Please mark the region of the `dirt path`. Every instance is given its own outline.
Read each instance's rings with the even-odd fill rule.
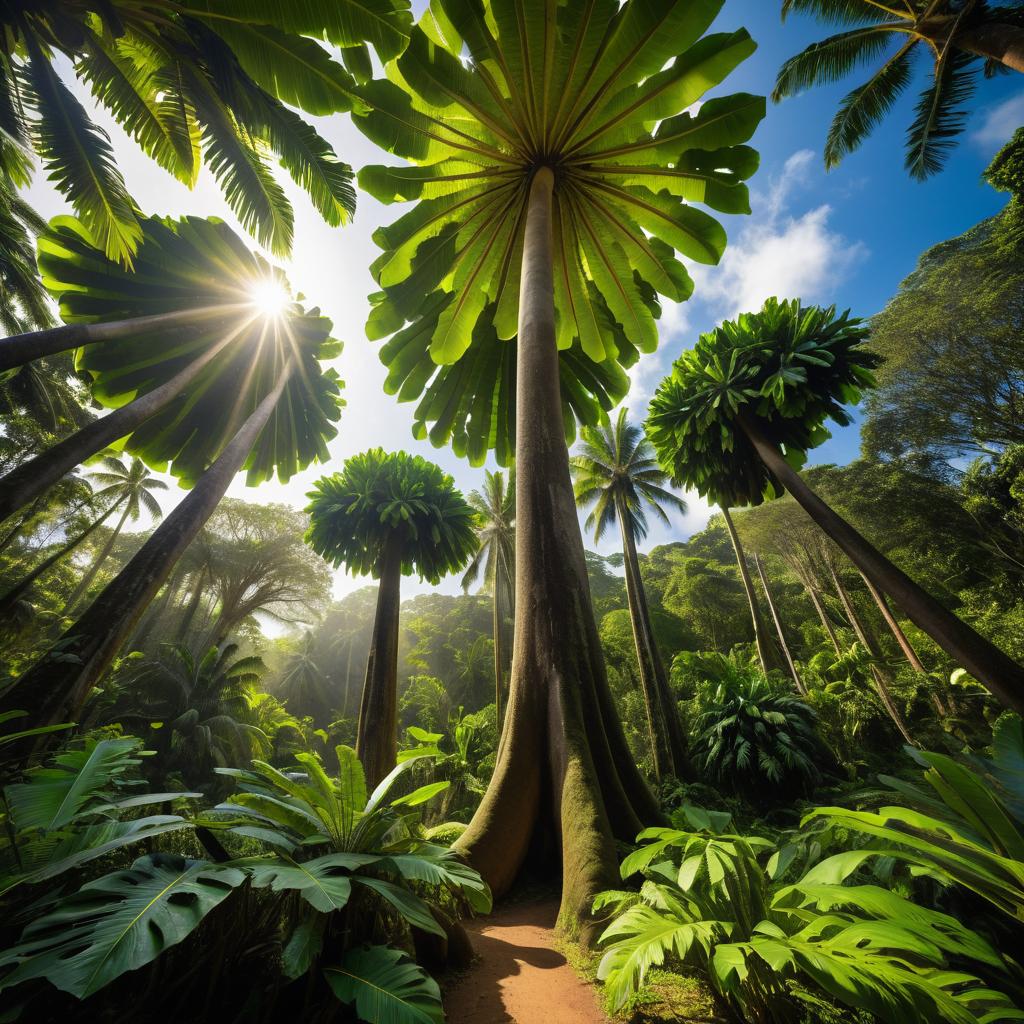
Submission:
[[[575,973],[562,955],[553,948],[552,930],[557,914],[557,899],[543,902],[513,905],[502,909],[488,918],[468,924],[475,952],[480,959],[447,993],[444,1000],[448,1024],[606,1024],[607,1019],[601,1010],[594,990]]]

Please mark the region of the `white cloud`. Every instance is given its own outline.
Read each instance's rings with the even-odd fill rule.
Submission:
[[[972,135],[972,140],[985,149],[997,149],[1007,142],[1017,128],[1024,124],[1024,91],[993,107],[986,108],[982,124]]]
[[[771,181],[766,193],[752,195],[753,218],[730,244],[719,267],[699,270],[698,290],[701,296],[718,315],[725,317],[760,308],[766,298],[774,295],[783,298],[798,297],[806,301],[827,301],[831,290],[868,252],[860,241],[851,241],[828,227],[832,208],[823,204],[798,214],[790,213],[794,198],[808,183],[813,152],[801,149],[788,158],[780,175]]]

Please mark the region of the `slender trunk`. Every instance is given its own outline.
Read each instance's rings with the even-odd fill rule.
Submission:
[[[245,308],[244,304],[185,310],[95,324],[74,324],[13,336],[0,340],[0,373],[40,358],[83,346],[133,338],[144,332],[161,331],[160,347],[174,340],[164,334],[170,330],[184,334],[207,329],[222,321],[236,320]]]
[[[834,585],[850,624],[861,643],[874,660],[870,669],[878,693],[886,710],[897,729],[909,745],[915,745],[909,733],[902,715],[892,698],[890,690],[890,678],[877,662],[880,658],[880,652],[874,639],[857,614],[852,602],[834,567],[829,566]]]
[[[350,635],[346,661],[346,676],[345,687],[341,717],[343,719],[347,717],[347,712],[351,683],[351,668],[353,644],[353,640]]]
[[[495,700],[496,722],[499,730],[502,722],[502,667],[503,659],[501,629],[501,618],[500,599],[503,583],[500,577],[500,568],[496,566],[495,570],[493,599],[492,604],[492,627],[494,651],[495,689]]]
[[[831,537],[872,583],[891,598],[902,612],[937,643],[952,659],[980,682],[1006,707],[1024,714],[1024,668],[935,600],[876,549],[814,493],[784,459],[777,445],[767,438],[756,424],[742,416],[739,422],[766,466],[827,535]]]
[[[204,592],[204,581],[208,572],[208,567],[204,565],[201,570],[189,602],[185,609],[174,638],[176,644],[184,643],[196,613],[201,603]]]
[[[372,789],[395,767],[397,750],[397,674],[402,556],[401,538],[392,536],[381,555],[379,586],[365,679],[363,687],[357,726],[356,752],[363,765],[368,787]]]
[[[205,352],[167,382],[104,416],[98,418],[41,454],[21,464],[0,480],[0,519],[9,516],[42,494],[77,466],[121,438],[125,437],[146,421],[161,411],[190,386],[206,367],[234,338],[234,332]]]
[[[71,612],[81,596],[87,592],[96,575],[110,554],[117,539],[126,522],[131,510],[131,501],[126,498],[124,510],[106,543],[75,589],[63,608],[61,615],[66,616]]]
[[[820,596],[817,589],[813,584],[804,582],[804,585],[809,595],[820,621],[830,640],[836,653],[841,654],[842,650],[834,628],[821,602]]]
[[[755,554],[753,558],[775,626],[778,640],[790,673],[798,693],[804,696],[808,694],[799,674],[787,643],[785,637],[780,617],[769,586],[768,580],[759,556]]]
[[[0,619],[7,615],[24,594],[33,586],[36,581],[81,544],[97,529],[101,526],[117,507],[115,502],[83,531],[44,560],[30,572],[17,584],[0,598]]]
[[[28,508],[23,510],[17,521],[0,540],[0,554],[7,549],[7,548],[34,516],[41,508],[44,502],[42,497],[38,497]]]
[[[615,500],[617,516],[620,524],[625,562],[626,591],[638,666],[641,693],[643,697],[650,734],[651,749],[655,776],[658,781],[676,772],[667,734],[666,709],[662,708],[656,680],[653,659],[658,654],[652,649],[649,622],[644,621],[644,608],[637,593],[642,587],[636,550],[624,502],[618,494]]]
[[[291,359],[283,369],[273,390],[267,394],[189,493],[119,573],[53,647],[0,697],[0,712],[23,707],[30,711],[27,727],[77,719],[88,694],[107,669],[146,608],[169,575],[180,557],[212,514],[270,418],[293,369],[295,363]]]
[[[728,530],[741,578],[748,602],[754,633],[756,647],[762,671],[766,675],[775,664],[775,660],[772,656],[766,628],[750,575],[742,543],[728,509],[720,507]]]
[[[591,942],[599,926],[589,915],[594,893],[619,882],[615,836],[631,842],[642,822],[659,821],[660,813],[631,756],[608,687],[593,611],[564,435],[554,317],[553,278],[552,170],[542,166],[534,172],[526,216],[517,345],[515,629],[507,705],[496,765],[485,796],[456,848],[480,871],[497,896],[509,890],[533,841],[550,855],[552,839],[561,850],[562,892],[559,926]]]

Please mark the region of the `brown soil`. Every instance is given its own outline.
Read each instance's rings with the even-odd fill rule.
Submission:
[[[562,954],[553,949],[553,928],[558,910],[557,898],[541,902],[507,905],[488,918],[466,924],[478,959],[473,967],[446,992],[444,1002],[448,1024],[608,1024],[594,990],[573,971]]]

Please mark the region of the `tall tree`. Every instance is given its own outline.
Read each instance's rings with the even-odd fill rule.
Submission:
[[[798,693],[805,696],[808,691],[800,676],[786,640],[781,618],[771,591],[767,575],[759,556],[755,553],[754,561],[775,627],[779,645],[785,659],[786,665]]]
[[[746,313],[702,336],[695,347],[677,359],[671,375],[662,382],[651,404],[648,432],[662,461],[676,481],[729,504],[755,505],[786,490],[881,592],[887,593],[909,618],[1009,708],[1024,710],[1024,669],[922,589],[831,508],[807,484],[794,467],[803,465],[807,453],[830,436],[824,425],[829,417],[844,426],[852,421],[842,405],[858,401],[862,390],[874,384],[871,370],[878,358],[863,347],[866,329],[846,313],[836,317],[835,308],[801,307],[800,302],[768,299],[760,313]]]
[[[593,936],[590,903],[595,892],[618,882],[614,836],[631,842],[642,822],[659,814],[630,753],[610,696],[588,591],[584,551],[572,493],[567,446],[577,419],[592,426],[629,388],[624,368],[657,346],[658,294],[682,302],[693,284],[674,252],[712,265],[721,258],[726,238],[720,225],[691,202],[734,213],[750,210],[745,180],[756,170],[757,154],[745,145],[764,114],[764,99],[743,94],[710,99],[694,114],[686,111],[755,49],[745,30],[702,36],[719,11],[721,0],[600,0],[552,5],[541,0],[438,0],[411,33],[408,47],[381,79],[358,90],[367,112],[353,112],[353,122],[373,140],[418,166],[362,168],[359,184],[382,201],[421,200],[414,209],[376,234],[384,252],[373,268],[379,286],[367,330],[372,338],[395,334],[381,355],[389,367],[388,388],[407,400],[424,394],[415,416],[417,433],[482,463],[490,447],[506,465],[515,447],[517,551],[514,642],[508,704],[498,762],[486,795],[458,848],[499,894],[513,882],[535,836],[561,848],[563,886],[560,925]]]
[[[460,570],[475,550],[474,512],[449,477],[438,466],[404,452],[386,453],[379,447],[348,459],[341,471],[318,480],[310,494],[308,544],[336,567],[343,564],[355,575],[371,575],[380,581],[371,643],[359,714],[356,749],[370,786],[376,786],[395,765],[397,742],[397,659],[401,577],[414,571],[436,585],[445,574]]]
[[[668,476],[658,466],[653,449],[640,428],[628,422],[626,409],[621,409],[614,423],[595,428],[585,427],[576,454],[570,458],[576,504],[591,510],[585,525],[598,542],[610,526],[619,525],[623,549],[627,599],[632,624],[641,686],[652,731],[655,776],[659,779],[669,775],[688,777],[688,755],[676,702],[670,688],[662,657],[655,641],[636,545],[647,536],[647,510],[667,525],[672,525],[665,508],[685,515],[687,503],[665,488]]]
[[[106,542],[69,598],[63,610],[62,615],[70,614],[82,596],[87,593],[96,575],[108,558],[119,535],[128,520],[136,521],[144,509],[155,522],[162,518],[162,509],[151,491],[168,489],[166,483],[153,476],[142,461],[132,458],[127,466],[118,458],[106,455],[102,460],[102,470],[87,474],[90,482],[101,485],[95,498],[110,500],[115,508],[121,508],[121,515]]]
[[[0,65],[0,111],[6,138],[35,151],[53,183],[65,195],[108,257],[129,266],[142,236],[136,205],[118,168],[110,141],[58,74],[55,57],[67,57],[76,75],[146,154],[185,185],[193,187],[204,162],[242,225],[272,252],[284,256],[292,247],[293,208],[266,162],[265,153],[273,153],[330,224],[341,224],[355,209],[350,167],[338,160],[326,141],[292,107],[320,116],[351,109],[354,77],[309,35],[345,48],[359,67],[368,62],[367,41],[385,61],[402,50],[411,18],[403,0],[345,0],[297,5],[253,4],[232,0],[214,5],[190,0],[153,4],[116,0],[92,3],[39,0],[3,5],[0,23],[6,42]]]
[[[810,46],[782,64],[771,98],[777,102],[814,86],[841,80],[866,63],[882,59],[866,82],[849,93],[842,101],[828,133],[824,150],[825,164],[831,169],[858,146],[891,109],[912,80],[914,59],[922,52],[931,64],[931,79],[919,98],[907,137],[906,168],[919,181],[939,171],[967,120],[966,103],[974,92],[979,69],[988,75],[1001,68],[1024,72],[1024,12],[1018,2],[1000,3],[987,0],[903,0],[895,5],[869,0],[782,0],[782,18],[794,12],[811,14],[826,24],[843,26],[844,30]]]
[[[468,499],[476,514],[477,551],[462,578],[463,589],[467,591],[482,574],[483,584],[491,591],[493,606],[493,637],[496,717],[500,725],[502,717],[504,682],[504,618],[507,610],[512,611],[514,596],[515,530],[515,471],[510,469],[507,484],[501,471],[486,471],[483,490],[471,492]]]
[[[774,650],[771,644],[755,589],[752,582],[742,541],[737,531],[728,508],[722,507],[721,512],[728,531],[749,607],[758,658],[762,671],[766,675],[771,668],[775,666]]]

